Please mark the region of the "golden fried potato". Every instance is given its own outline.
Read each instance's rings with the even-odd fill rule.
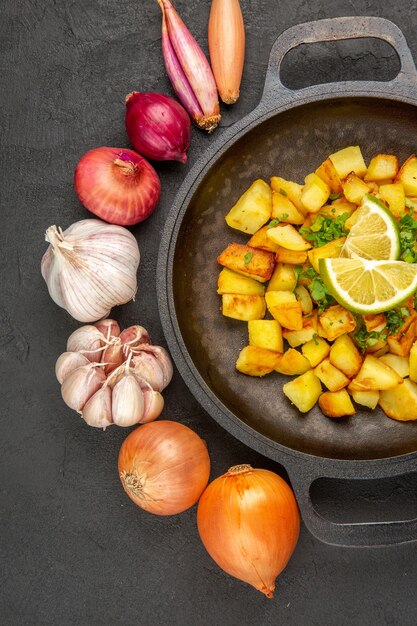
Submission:
[[[219,295],[226,294],[255,295],[259,295],[263,296],[265,291],[265,286],[252,278],[239,274],[227,268],[223,268],[219,274],[218,281],[218,287],[217,292]]]
[[[333,164],[338,175],[341,180],[345,179],[350,172],[354,172],[359,178],[363,178],[367,172],[367,169],[359,146],[351,146],[340,150],[330,155],[329,158]]]
[[[319,379],[312,370],[308,370],[302,375],[283,385],[283,392],[298,409],[299,411],[303,413],[307,412],[313,408],[322,392],[321,384]]]
[[[270,350],[277,352],[283,353],[283,342],[282,329],[278,321],[274,320],[252,320],[248,322],[249,345]]]
[[[311,367],[308,361],[300,352],[293,348],[289,348],[285,353],[281,355],[279,362],[275,369],[279,373],[284,374],[289,376],[302,374],[311,369]]]
[[[402,384],[403,380],[394,369],[385,364],[379,359],[371,355],[367,355],[364,360],[361,368],[355,378],[353,378],[349,386],[350,391],[384,390],[393,388],[397,385]]]
[[[400,421],[411,421],[417,419],[417,384],[409,379],[405,379],[402,384],[397,385],[389,390],[384,390],[380,392],[379,405],[388,417]]]
[[[256,376],[260,377],[272,372],[276,366],[281,355],[272,351],[254,346],[247,346],[241,350],[236,363],[236,369],[240,372],[252,376]]]
[[[331,364],[329,359],[324,359],[314,368],[314,372],[325,386],[332,392],[338,391],[348,385],[350,381],[348,377],[335,367]]]
[[[253,248],[249,246],[236,243],[230,243],[226,249],[218,256],[217,261],[219,264],[243,275],[251,277],[260,282],[266,282],[271,277],[275,264],[273,253]]]
[[[323,393],[318,400],[319,406],[325,416],[335,419],[347,416],[354,415],[356,411],[345,388],[338,391],[328,391]]]
[[[261,179],[255,181],[239,199],[226,216],[226,223],[232,228],[251,234],[255,233],[260,228],[270,219],[272,211],[272,191],[269,185]]]
[[[222,294],[222,314],[227,317],[242,321],[257,320],[261,319],[265,316],[266,310],[265,297],[258,295],[249,295],[227,294]]]
[[[348,377],[351,378],[357,375],[362,365],[363,358],[355,344],[349,335],[345,334],[335,339],[330,349],[330,354],[329,358],[331,363],[341,371]]]

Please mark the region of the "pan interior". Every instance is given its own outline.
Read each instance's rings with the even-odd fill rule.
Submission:
[[[273,174],[302,183],[305,175],[313,171],[331,153],[348,145],[360,145],[366,161],[380,152],[398,155],[400,162],[416,151],[417,112],[413,105],[374,98],[337,99],[299,106],[274,116],[241,135],[207,171],[186,201],[187,205],[175,243],[173,266],[173,290],[175,310],[183,341],[192,363],[212,393],[234,414],[247,425],[270,440],[292,449],[323,457],[345,459],[371,459],[395,456],[417,450],[417,422],[400,423],[387,418],[381,410],[367,411],[357,405],[357,414],[345,420],[332,421],[315,409],[302,416],[283,395],[282,384],[290,379],[274,373],[261,379],[245,376],[234,371],[237,354],[247,343],[247,323],[224,318],[220,312],[220,297],[216,292],[219,268],[215,258],[232,241],[244,243],[248,237],[226,227],[224,216],[245,189],[257,178],[268,180]]]

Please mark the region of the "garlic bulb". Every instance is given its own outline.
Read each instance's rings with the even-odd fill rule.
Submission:
[[[133,325],[122,331],[116,321],[109,319],[100,321],[93,325],[84,325],[72,333],[67,341],[67,350],[56,361],[56,376],[61,385],[61,394],[66,404],[80,413],[86,423],[90,426],[103,429],[112,424],[126,427],[155,420],[161,413],[164,407],[164,398],[160,393],[171,380],[173,369],[169,354],[163,347],[151,345],[148,332],[141,325]]]
[[[42,259],[41,270],[51,297],[60,306],[65,309],[76,319],[83,322],[93,322],[107,316],[113,306],[123,304],[134,298],[137,288],[136,274],[140,259],[139,249],[135,238],[125,227],[117,226],[93,219],[87,219],[75,223],[64,231],[54,225],[47,229],[45,239],[51,244]]]

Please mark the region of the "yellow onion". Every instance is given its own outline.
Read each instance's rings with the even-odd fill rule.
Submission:
[[[300,518],[298,508],[293,492],[285,481],[273,472],[261,469],[254,469],[249,465],[239,465],[229,469],[227,473],[213,481],[204,492],[199,502],[197,516],[198,530],[203,544],[214,561],[227,573],[251,585],[271,599],[275,588],[275,580],[287,564],[295,548],[299,536]]]
[[[145,424],[130,433],[121,446],[118,463],[119,475],[123,486],[128,496],[140,507],[152,513],[162,515],[172,515],[184,511],[196,503],[207,484],[210,471],[210,462],[206,446],[199,436],[189,428],[179,423],[171,421],[159,421]]]

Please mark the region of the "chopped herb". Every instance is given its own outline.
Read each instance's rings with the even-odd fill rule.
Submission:
[[[281,217],[273,219],[267,226],[267,230],[276,226],[282,221],[288,218],[289,217],[288,213],[284,213]]]
[[[404,307],[399,308],[401,309],[394,309],[389,311],[385,314],[386,320],[386,325],[388,329],[390,334],[396,334],[403,325],[404,323],[404,318],[409,316],[410,314],[408,309]]]
[[[417,221],[410,214],[406,214],[400,219],[399,224],[400,231],[399,233],[401,254],[400,255],[400,259],[411,264],[417,262],[417,252],[416,248],[417,230]]]
[[[253,253],[249,252],[244,256],[244,263],[245,267],[249,267],[248,266],[253,256]]]
[[[299,274],[300,277],[307,278],[311,280],[311,281],[307,286],[313,299],[318,305],[318,312],[319,314],[326,310],[329,306],[335,302],[334,298],[330,295],[320,277],[313,268],[308,268],[306,271]]]
[[[350,215],[346,212],[335,218],[319,215],[310,227],[311,228],[301,228],[299,232],[306,239],[312,243],[314,247],[320,247],[331,241],[332,241],[346,235],[344,226],[345,222]]]
[[[331,211],[332,214],[335,214],[336,213],[336,209],[334,208],[332,208]]]
[[[281,189],[280,187],[279,192],[281,195],[286,197],[287,196],[287,192],[282,188]]]
[[[296,265],[293,269],[295,277],[295,282],[293,290],[293,293],[298,284],[299,278],[302,272],[303,267],[301,266],[303,265]]]
[[[313,343],[317,346],[318,344],[319,346],[318,337],[317,333],[314,333],[312,337],[312,340],[315,342]]]
[[[405,198],[405,206],[410,209],[412,210],[414,209],[414,205],[412,201],[408,198]]]
[[[343,320],[339,319],[338,322],[339,324],[343,324]]]
[[[340,197],[340,193],[333,193],[329,195],[329,198],[331,201],[336,200]]]
[[[353,336],[358,346],[363,353],[369,347],[376,345],[380,340],[386,338],[385,334],[376,331],[372,331],[368,332],[364,324]]]

